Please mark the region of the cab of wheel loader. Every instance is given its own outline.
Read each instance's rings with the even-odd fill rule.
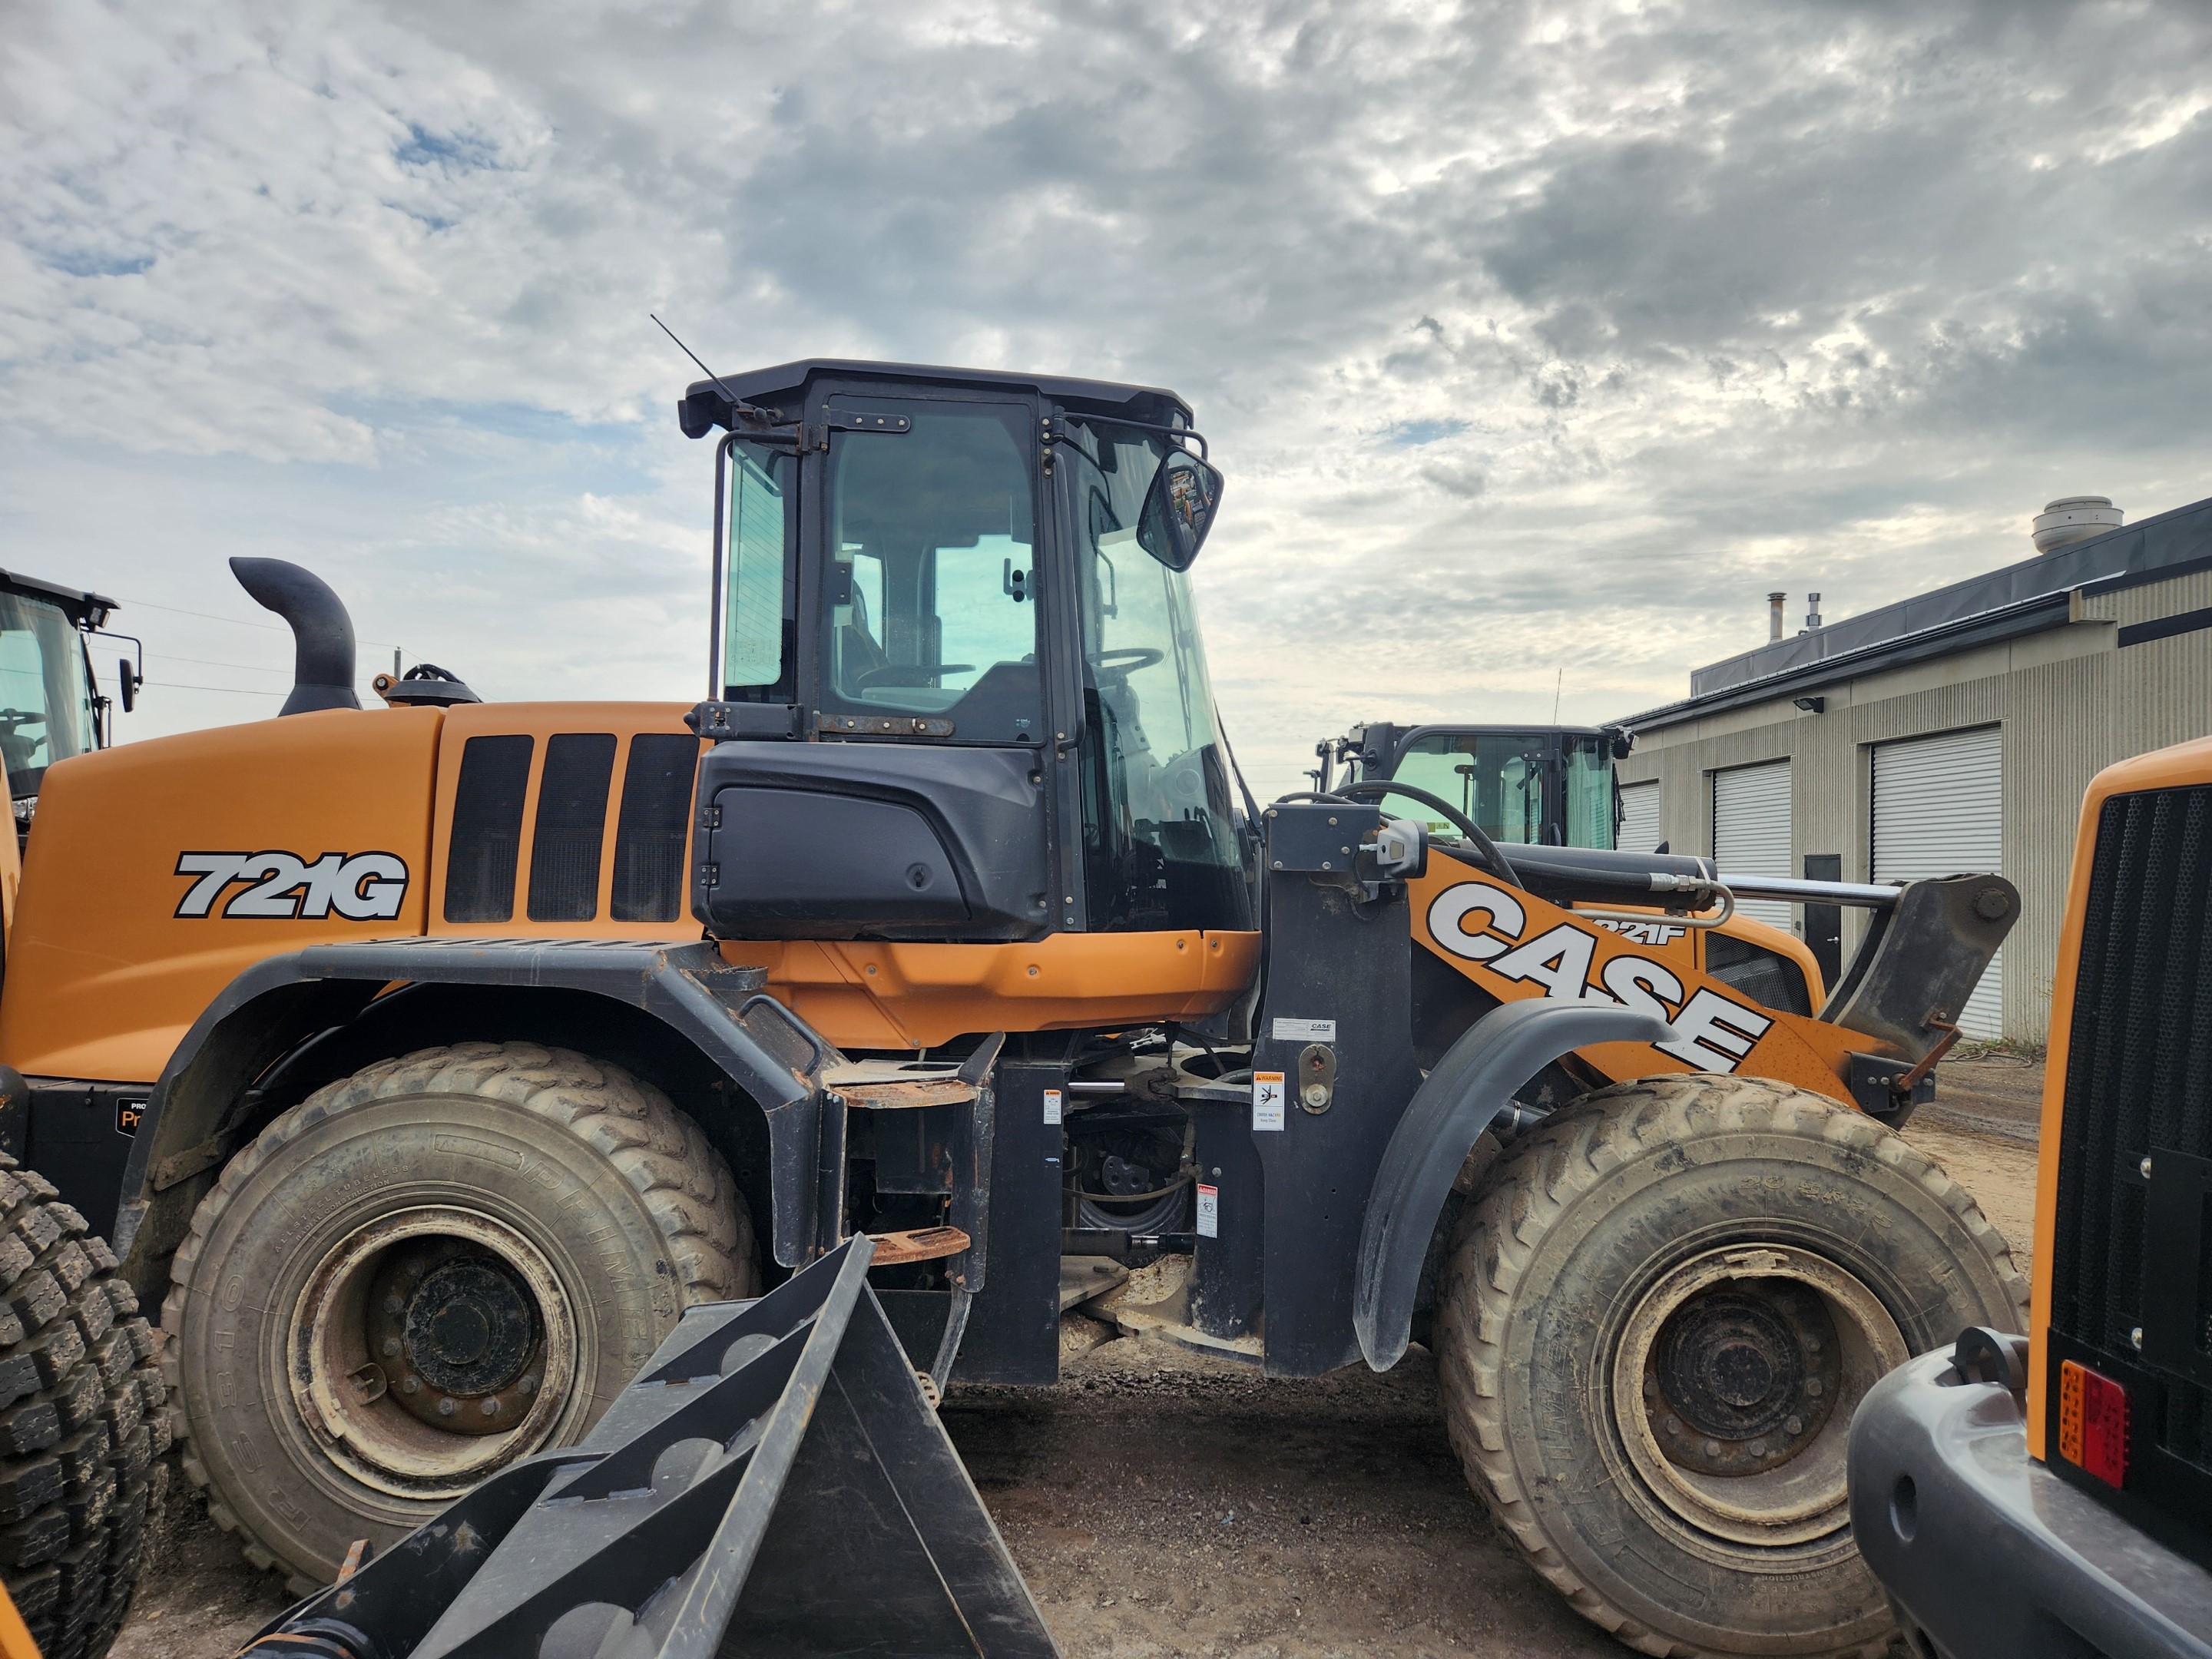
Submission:
[[[694,383],[678,409],[688,435],[716,434],[715,570],[708,696],[694,720],[714,746],[702,763],[693,911],[726,938],[1015,940],[1054,933],[1249,929],[1252,858],[1215,709],[1187,573],[1216,514],[1223,483],[1181,398],[1162,389],[1047,377],[814,360]]]
[[[1620,813],[1613,764],[1628,755],[1632,737],[1624,728],[1549,726],[1417,725],[1370,722],[1316,746],[1318,787],[1328,790],[1336,765],[1345,765],[1349,782],[1396,781],[1412,785],[1452,804],[1498,842],[1613,850]]]

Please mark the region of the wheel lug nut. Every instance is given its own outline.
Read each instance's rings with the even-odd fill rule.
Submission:
[[[1824,1392],[1824,1384],[1821,1379],[1815,1377],[1808,1380],[1805,1385],[1807,1394],[1810,1396],[1818,1397]]]
[[[1784,1426],[1786,1432],[1793,1437],[1801,1434],[1803,1431],[1803,1420],[1800,1416],[1791,1415],[1785,1420]]]
[[[456,1401],[449,1397],[441,1399],[438,1407],[439,1414],[442,1417],[450,1417],[454,1414],[457,1408]]]
[[[1662,1426],[1668,1434],[1679,1436],[1681,1431],[1681,1426],[1678,1419],[1670,1415],[1664,1419]]]
[[[404,1305],[402,1297],[396,1293],[387,1295],[383,1304],[385,1312],[389,1315],[397,1316],[402,1312]]]
[[[401,1340],[397,1335],[385,1338],[380,1346],[381,1352],[387,1357],[394,1357],[400,1353],[402,1346]]]
[[[1758,1439],[1751,1443],[1749,1449],[1750,1453],[1754,1458],[1765,1456],[1767,1447],[1765,1439]]]
[[[1703,1443],[1703,1450],[1707,1457],[1717,1457],[1721,1449],[1718,1442],[1707,1438]]]
[[[401,1386],[404,1393],[411,1395],[419,1392],[422,1386],[420,1378],[410,1375],[404,1379]]]
[[[495,1398],[487,1398],[483,1401],[480,1410],[486,1418],[496,1418],[501,1413],[501,1401]]]
[[[518,1391],[526,1397],[534,1395],[538,1386],[539,1378],[533,1375],[526,1375],[519,1381],[517,1386]]]

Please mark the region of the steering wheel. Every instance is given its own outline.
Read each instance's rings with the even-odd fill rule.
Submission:
[[[1093,667],[1104,668],[1110,665],[1125,672],[1160,664],[1164,659],[1164,652],[1159,648],[1131,647],[1109,649],[1097,653],[1091,659]]]
[[[853,683],[855,690],[866,690],[876,686],[915,688],[931,687],[933,682],[940,676],[973,672],[973,665],[943,664],[933,665],[885,665],[865,670],[855,677]]]

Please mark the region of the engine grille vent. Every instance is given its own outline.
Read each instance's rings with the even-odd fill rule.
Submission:
[[[678,920],[684,897],[690,811],[700,749],[699,739],[684,734],[640,733],[631,738],[618,819],[611,908],[616,921],[669,922]]]
[[[2212,787],[2188,787],[2116,796],[2104,803],[2099,823],[2071,1013],[2060,1136],[2051,1330],[2117,1363],[2115,1369],[2152,1376],[2160,1407],[2145,1426],[2155,1447],[2212,1480],[2212,1394],[2193,1359],[2184,1370],[2154,1364],[2136,1346],[2148,1304],[2167,1295],[2164,1275],[2212,1276],[2212,1263],[2156,1260],[2146,1240],[2150,1186],[2142,1164],[2160,1152],[2182,1160],[2212,1158]]]
[[[532,921],[582,921],[596,917],[606,811],[617,743],[612,733],[561,733],[550,737],[538,795],[529,882],[528,915]]]
[[[455,798],[443,903],[444,920],[450,923],[504,922],[513,918],[522,817],[535,741],[529,735],[473,736],[465,743]]]

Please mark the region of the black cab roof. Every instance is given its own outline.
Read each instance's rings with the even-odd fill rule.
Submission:
[[[0,568],[0,591],[56,604],[68,615],[74,626],[82,629],[101,629],[112,613],[118,608],[117,601],[101,595]]]
[[[715,428],[733,427],[730,393],[744,403],[781,409],[786,418],[795,418],[809,386],[817,379],[868,379],[928,386],[1036,392],[1068,408],[1071,412],[1120,417],[1154,426],[1189,426],[1193,410],[1177,394],[1166,389],[1066,376],[837,359],[807,359],[693,381],[678,404],[678,421],[686,436],[696,439]]]

